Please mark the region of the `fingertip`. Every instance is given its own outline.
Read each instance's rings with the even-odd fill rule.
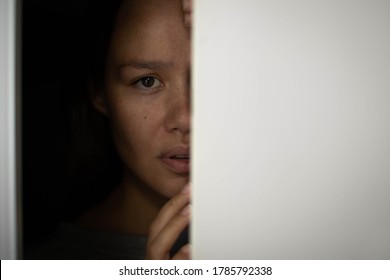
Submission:
[[[192,1],[190,0],[184,0],[182,1],[183,9],[186,13],[187,12],[191,11]]]
[[[185,26],[190,27],[191,27],[192,19],[192,15],[190,14],[185,14],[184,17],[184,22]]]
[[[184,245],[181,249],[181,251],[185,254],[189,256],[191,256],[191,252],[192,248],[190,244],[188,244]]]
[[[191,253],[192,249],[190,244],[185,244],[174,257],[173,260],[191,260]]]
[[[180,213],[182,216],[188,216],[191,212],[191,205],[189,204],[183,208]]]
[[[190,183],[187,183],[183,188],[181,192],[182,194],[186,194],[190,193],[191,185]]]

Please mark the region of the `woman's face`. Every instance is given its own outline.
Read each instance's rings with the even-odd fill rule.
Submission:
[[[190,36],[188,28],[184,26],[180,0],[135,0],[125,2],[119,12],[109,48],[105,77],[105,86],[102,94],[98,95],[94,101],[95,106],[110,119],[114,141],[119,154],[125,164],[125,176],[151,188],[165,197],[171,197],[181,189],[189,180],[190,116],[190,90],[189,86],[190,72]]]

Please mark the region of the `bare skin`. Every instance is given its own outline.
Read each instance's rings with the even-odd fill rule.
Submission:
[[[77,223],[88,228],[119,233],[132,234],[148,236],[146,255],[146,259],[170,259],[169,252],[174,242],[190,222],[190,210],[189,169],[183,160],[174,160],[174,164],[168,163],[161,159],[166,154],[175,153],[180,154],[188,153],[190,144],[190,90],[189,79],[191,63],[190,54],[190,27],[188,1],[174,0],[125,0],[119,12],[108,54],[104,89],[95,93],[92,101],[95,108],[110,119],[114,142],[118,152],[124,164],[124,173],[122,181],[112,194],[101,204],[82,215]],[[191,259],[190,248],[187,244],[172,259]]]
[[[183,11],[184,17],[184,24],[189,27],[191,26],[192,22],[192,0],[182,0]]]

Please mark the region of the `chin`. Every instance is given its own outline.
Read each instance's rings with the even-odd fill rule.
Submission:
[[[166,198],[171,198],[180,192],[183,188],[189,181],[189,178],[187,177],[185,178],[181,178],[177,180],[174,181],[176,182],[171,182],[168,184],[166,184],[164,188],[157,190],[160,194]]]

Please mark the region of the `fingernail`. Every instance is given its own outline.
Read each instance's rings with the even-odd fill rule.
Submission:
[[[182,194],[186,194],[190,192],[190,184],[189,183],[185,185],[181,192]]]
[[[191,210],[191,206],[189,205],[188,205],[182,209],[180,213],[181,213],[181,215],[185,216],[190,214]]]

